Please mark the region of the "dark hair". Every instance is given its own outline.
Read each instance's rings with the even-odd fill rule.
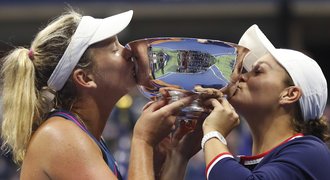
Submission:
[[[325,142],[330,140],[329,124],[328,119],[325,115],[317,119],[310,119],[306,121],[304,121],[302,114],[301,108],[299,102],[296,102],[295,106],[294,115],[295,118],[292,121],[292,125],[295,131],[307,135],[312,135],[317,137],[323,141]],[[288,74],[288,78],[285,80],[285,84],[292,86],[294,85],[293,81]]]
[[[299,110],[294,119],[292,122],[293,126],[295,131],[300,132],[306,135],[312,135],[317,137],[323,141],[325,142],[330,140],[329,126],[328,119],[326,116],[323,116],[317,119],[313,119],[306,121],[303,120],[301,113],[300,106],[299,108],[298,106]]]

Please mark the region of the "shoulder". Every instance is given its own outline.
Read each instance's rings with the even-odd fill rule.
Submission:
[[[314,136],[310,135],[305,135],[305,136],[297,138],[294,139],[286,143],[278,148],[279,150],[281,149],[283,150],[284,149],[293,151],[297,153],[316,153],[318,154],[323,153],[327,155],[329,155],[330,152],[329,149],[325,143],[318,138]]]
[[[43,143],[48,142],[47,144],[51,146],[51,144],[59,143],[61,144],[66,143],[72,143],[81,141],[81,139],[87,140],[86,143],[91,142],[93,142],[85,132],[76,125],[76,124],[69,120],[63,118],[61,117],[55,116],[50,118],[41,125],[33,135],[33,136],[31,140],[31,144],[36,143]],[[54,143],[49,143],[49,142],[53,142]],[[80,144],[83,145],[85,144]]]
[[[326,144],[316,137],[314,136],[307,135],[302,137],[294,139],[274,149],[274,150],[268,158],[272,161],[287,162],[291,164],[295,164],[301,167],[314,168],[311,166],[316,166],[326,168],[330,168],[330,153],[329,149]]]
[[[76,124],[69,120],[65,119],[61,117],[56,116],[50,118],[40,126],[34,134],[31,140],[30,144],[31,146],[36,145],[40,151],[40,149],[45,149],[47,152],[47,154],[56,153],[59,151],[63,151],[69,153],[72,151],[76,151],[80,149],[76,146],[87,149],[91,149],[91,147],[95,147],[95,149],[98,149],[95,143],[86,132],[79,128]]]
[[[23,161],[31,161],[23,163],[39,164],[39,166],[43,168],[45,172],[50,173],[60,170],[61,171],[66,168],[70,170],[72,163],[78,163],[75,165],[79,166],[80,162],[89,161],[89,159],[103,159],[102,153],[94,141],[82,130],[75,124],[71,121],[68,120],[61,117],[51,117],[39,127],[32,137],[26,154],[26,159]]]

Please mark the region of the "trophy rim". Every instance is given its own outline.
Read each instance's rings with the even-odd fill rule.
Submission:
[[[172,40],[178,39],[182,40],[184,39],[197,40],[202,40],[212,42],[220,42],[226,44],[230,46],[234,46],[236,48],[242,48],[247,50],[249,51],[251,50],[246,47],[229,41],[225,41],[216,39],[206,38],[191,37],[179,36],[158,36],[154,37],[149,37],[137,39],[130,41],[126,43],[126,46],[134,43],[146,41],[151,42],[151,43],[158,40],[167,40],[165,39]]]
[[[250,51],[249,49],[245,47],[232,42],[225,41],[214,39],[202,38],[190,37],[170,36],[159,36],[155,37],[149,37],[137,39],[130,41],[124,46],[130,49],[134,46],[139,46],[139,42],[140,43],[147,45],[147,47],[154,45],[153,43],[157,41],[162,41],[158,43],[161,43],[166,42],[167,39],[169,43],[170,42],[186,40],[192,40],[198,42],[205,42],[205,44],[216,44],[220,43],[235,49],[237,55],[236,59],[241,59],[241,64],[244,60],[244,59]],[[145,94],[144,90],[146,90],[143,84],[137,84],[139,88],[138,88],[144,96],[145,96],[150,99],[150,97],[154,97],[155,95],[153,91],[149,91],[148,93],[149,95]],[[156,80],[156,78],[152,77],[150,73],[152,72],[148,72],[144,77],[148,77],[147,79],[152,80],[150,79]],[[241,67],[240,73],[242,72],[242,68]],[[239,63],[238,61],[235,63]],[[148,85],[150,85],[149,82]],[[243,57],[238,57],[241,56]],[[146,81],[141,81],[144,82]]]

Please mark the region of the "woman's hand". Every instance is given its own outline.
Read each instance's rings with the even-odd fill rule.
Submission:
[[[176,117],[174,115],[179,112],[179,110],[188,105],[193,101],[193,97],[186,97],[181,99],[170,104],[167,104],[166,100],[162,99],[156,102],[151,102],[146,105],[140,117],[135,125],[133,134],[134,138],[142,139],[150,145],[154,146],[167,136],[168,136],[172,129],[174,125]]]
[[[239,117],[235,110],[230,103],[229,103],[224,95],[225,93],[228,97],[228,92],[230,88],[215,89],[213,88],[204,88],[200,86],[195,86],[195,91],[199,93],[200,99],[204,102],[205,108],[210,110],[212,112],[207,117],[204,122],[203,127],[204,134],[214,130],[220,132],[223,136],[227,136],[231,130],[239,124]]]
[[[183,125],[186,123],[181,121],[181,122],[178,128],[173,133],[171,138],[172,142],[171,141],[173,149],[183,157],[188,160],[201,150],[201,148],[200,143],[203,136],[202,126],[206,115],[203,114],[199,119],[193,120],[195,125],[194,124],[194,129],[187,131],[187,128]]]
[[[222,98],[216,99],[212,98],[210,99],[209,99],[204,102],[206,106],[210,107],[210,109],[213,109],[210,114],[205,120],[203,124],[203,130],[204,134],[206,134],[211,131],[216,131],[220,132],[225,138],[229,133],[230,131],[240,123],[239,116],[236,112],[232,105],[228,102],[226,98]]]
[[[195,120],[195,129],[187,131],[187,127],[183,126],[184,122],[180,123],[174,132],[169,136],[163,139],[158,145],[154,152],[154,162],[156,175],[161,179],[184,179],[186,168],[190,158],[192,157],[201,150],[200,144],[203,134],[202,130],[203,118],[199,118],[201,119]]]
[[[158,145],[156,149],[157,155],[159,155],[158,159],[160,159],[164,160],[168,154],[175,152],[177,154],[181,156],[185,159],[188,160],[201,150],[200,143],[203,135],[202,128],[203,120],[205,120],[201,118],[201,119],[196,120],[197,125],[196,123],[195,129],[189,131],[188,132],[186,128],[181,126],[182,124],[177,127],[175,131],[161,141]]]
[[[169,135],[175,122],[176,117],[174,116],[180,109],[189,104],[193,101],[193,97],[186,97],[167,105],[166,98],[155,102],[151,102],[146,105],[143,110],[142,114],[135,125],[132,138],[130,160],[129,171],[128,175],[129,179],[155,179],[154,162],[154,149],[159,142]]]

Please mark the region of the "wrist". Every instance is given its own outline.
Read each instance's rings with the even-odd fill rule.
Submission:
[[[132,146],[134,144],[138,146],[141,146],[153,148],[154,147],[153,144],[144,139],[139,137],[134,137],[133,135],[131,142]]]
[[[135,129],[133,131],[132,140],[133,142],[133,140],[141,143],[144,144],[148,145],[152,147],[156,147],[155,146],[156,143],[154,143],[148,134],[144,131],[139,131]]]
[[[153,161],[154,156],[153,147],[148,143],[145,140],[134,137],[133,137],[131,142],[130,155],[130,159],[129,170],[128,175],[129,179],[137,179],[138,177],[144,179],[150,179],[150,177],[154,177],[154,171],[149,170],[154,168],[153,164],[154,160]]]
[[[189,161],[178,152],[176,151],[171,151],[166,158],[166,160],[163,165],[161,176],[161,179],[184,179],[185,174],[187,166]]]
[[[205,143],[211,139],[215,138],[215,139],[219,140],[222,144],[227,145],[227,142],[223,135],[220,132],[216,131],[210,131],[206,133],[203,137],[201,142],[201,146],[204,151],[205,145]]]
[[[215,131],[219,132],[222,136],[226,137],[228,134],[227,132],[226,134],[226,131],[215,128],[211,126],[203,126],[203,133],[205,136],[208,132],[209,133],[213,131]]]
[[[171,162],[181,164],[186,164],[188,163],[190,158],[186,157],[184,153],[180,153],[182,152],[176,150],[172,150],[171,153],[170,152],[168,158]]]
[[[214,128],[207,127],[203,127],[203,133],[204,135],[208,133],[214,131],[218,131]]]
[[[203,127],[203,134],[204,136],[209,133],[214,131],[218,132],[223,135],[224,135],[223,132],[218,130],[218,129],[211,127]]]

